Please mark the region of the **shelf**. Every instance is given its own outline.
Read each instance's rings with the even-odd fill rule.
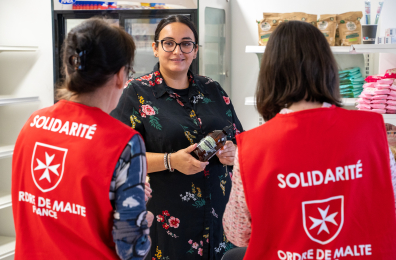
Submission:
[[[355,104],[357,100],[357,98],[342,98],[342,104],[345,106],[355,106]],[[245,97],[245,105],[255,105],[255,101],[254,97]]]
[[[13,237],[8,237],[0,236],[0,259],[3,259],[9,256],[10,256],[14,255],[15,251],[15,238]]]
[[[36,46],[0,46],[0,52],[33,52],[38,50],[38,47]]]
[[[10,207],[12,205],[11,198],[11,194],[6,192],[0,192],[0,209],[7,208],[5,207]]]
[[[13,155],[14,145],[8,145],[6,146],[0,146],[0,158],[4,158],[9,157]]]
[[[343,46],[331,46],[331,49],[334,54],[353,54],[376,53],[396,53],[396,44],[359,44],[361,45]],[[264,53],[265,49],[266,46],[246,46],[245,51],[247,53],[255,53],[257,54]]]
[[[396,44],[361,44],[359,45],[353,45],[353,50],[349,53],[354,54],[373,53],[395,53],[396,55]]]
[[[3,105],[15,104],[19,103],[34,102],[39,101],[39,97],[38,96],[32,97],[22,97],[4,96],[0,96],[0,106]]]
[[[358,99],[359,98],[342,98],[342,105],[345,106],[355,106]]]

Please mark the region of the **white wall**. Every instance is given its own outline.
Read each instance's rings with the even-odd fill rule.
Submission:
[[[364,0],[302,0],[298,1],[294,0],[281,0],[277,1],[269,0],[231,0],[231,18],[232,22],[231,26],[232,30],[231,40],[232,44],[231,51],[232,62],[231,77],[232,100],[238,116],[242,123],[245,129],[250,129],[258,125],[258,114],[253,106],[244,106],[244,99],[245,97],[254,95],[259,68],[258,59],[255,54],[245,54],[245,45],[258,45],[257,25],[256,20],[262,19],[262,12],[304,12],[314,14],[338,14],[351,11],[364,11]],[[396,0],[386,0],[393,3],[385,3],[382,19],[396,27],[394,9]],[[378,0],[372,1],[372,15],[374,15],[378,4]]]

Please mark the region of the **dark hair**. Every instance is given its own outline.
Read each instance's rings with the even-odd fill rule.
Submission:
[[[65,73],[66,78],[61,84],[57,92],[57,99],[67,98],[73,95],[92,92],[106,83],[110,77],[119,71],[124,65],[128,69],[132,67],[133,63],[135,48],[135,44],[131,36],[120,27],[111,24],[105,20],[100,18],[92,18],[85,21],[71,30],[68,34],[64,42],[62,51],[63,63],[63,73]]]
[[[196,45],[197,43],[198,45],[198,34],[195,26],[189,19],[189,18],[183,15],[171,15],[161,20],[157,26],[156,30],[155,31],[154,41],[157,47],[158,47],[158,43],[157,40],[159,40],[159,35],[163,28],[169,24],[178,22],[186,25],[190,28],[194,35]]]
[[[301,100],[321,102],[326,102],[337,106],[341,106],[340,99],[339,82],[337,65],[329,45],[325,37],[321,31],[309,23],[297,21],[282,22],[274,31],[271,35],[267,44],[261,63],[256,92],[256,105],[258,112],[262,115],[265,120],[271,119],[283,108]]]

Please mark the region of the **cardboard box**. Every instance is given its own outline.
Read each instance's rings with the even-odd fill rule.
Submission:
[[[385,41],[384,37],[377,37],[377,44],[384,44],[384,39]]]

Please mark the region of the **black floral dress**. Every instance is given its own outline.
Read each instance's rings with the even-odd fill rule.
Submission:
[[[225,252],[234,247],[225,237],[222,225],[222,218],[231,188],[232,167],[222,165],[216,155],[210,159],[209,164],[203,172],[188,176],[177,171],[171,172],[167,170],[149,174],[152,191],[152,198],[148,201],[147,209],[154,214],[155,219],[150,231],[152,242],[151,251],[146,259],[152,260],[167,259],[171,260],[182,259],[221,259]],[[121,97],[118,105],[111,115],[140,132],[145,141],[147,152],[160,153],[176,152],[198,142],[211,131],[223,128],[231,123],[234,125],[234,132],[228,137],[235,142],[235,135],[242,131],[242,127],[236,115],[230,99],[218,83],[209,78],[188,73],[189,87],[184,90],[172,89],[166,85],[159,71],[158,63],[153,72],[142,77],[130,80]]]

